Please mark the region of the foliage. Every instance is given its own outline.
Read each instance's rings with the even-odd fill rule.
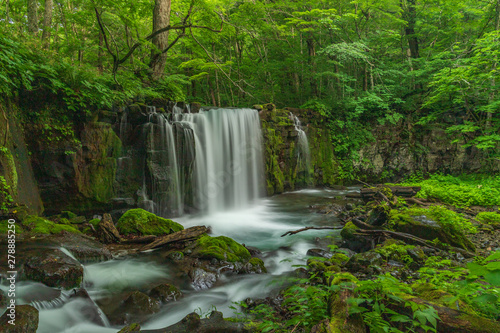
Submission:
[[[500,225],[500,212],[480,212],[482,213],[478,213],[475,217],[476,220],[482,223],[485,223],[495,225]]]
[[[427,180],[412,178],[401,184],[407,186],[420,186],[421,190],[417,195],[417,197],[435,200],[461,208],[464,208],[477,205],[480,206],[491,206],[500,205],[500,176],[494,175],[462,175],[457,177],[449,175],[433,174]]]
[[[3,211],[7,211],[10,206],[12,205],[13,201],[10,190],[11,190],[11,186],[7,184],[7,183],[6,179],[2,176],[0,176],[0,212]]]

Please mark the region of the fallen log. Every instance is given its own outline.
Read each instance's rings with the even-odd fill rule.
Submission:
[[[362,198],[366,200],[373,200],[376,195],[380,195],[382,187],[388,187],[391,191],[393,195],[408,198],[410,198],[417,194],[421,189],[421,187],[415,187],[393,186],[377,185],[377,187],[364,188],[360,189],[360,193]],[[387,201],[389,200],[383,199]]]
[[[174,233],[163,236],[157,237],[156,240],[149,244],[142,247],[139,251],[144,251],[163,246],[171,243],[190,240],[198,237],[205,233],[207,233],[209,229],[204,226],[194,226]]]
[[[282,235],[280,236],[283,237],[289,235],[293,235],[298,233],[301,232],[309,230],[336,230],[344,228],[342,226],[338,226],[336,227],[304,227],[304,228],[293,231],[289,231]]]
[[[157,236],[153,235],[146,235],[148,236],[137,237],[129,239],[124,240],[120,243],[125,244],[146,244],[151,243],[157,239]]]

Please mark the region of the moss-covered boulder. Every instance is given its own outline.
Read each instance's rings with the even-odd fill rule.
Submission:
[[[433,206],[427,209],[421,208],[415,208],[391,211],[391,218],[387,226],[394,231],[406,233],[428,240],[437,240],[442,243],[472,251],[475,251],[475,246],[466,236],[466,232],[475,232],[475,229],[470,222],[458,214],[443,207],[439,206]]]
[[[163,218],[142,209],[131,209],[126,212],[119,220],[116,226],[121,235],[164,235],[183,230],[183,226],[171,220]]]
[[[176,287],[170,284],[160,284],[150,290],[149,295],[152,298],[162,303],[166,303],[171,301],[175,301],[181,297],[182,297],[182,294],[180,290]]]
[[[66,224],[58,224],[44,218],[35,216],[27,216],[21,223],[22,228],[32,233],[47,234],[56,234],[65,231],[73,233],[80,233],[80,231],[70,225]]]
[[[204,235],[197,240],[195,248],[193,252],[193,256],[203,259],[210,259],[215,258],[222,261],[235,262],[241,262],[249,260],[251,256],[248,250],[242,245],[230,238],[225,236],[212,237],[207,235]]]

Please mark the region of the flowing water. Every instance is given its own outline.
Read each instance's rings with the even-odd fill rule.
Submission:
[[[148,108],[148,122],[142,128],[139,138],[147,142],[143,172],[143,185],[138,194],[143,198],[140,202],[144,208],[163,216],[178,215],[177,219],[185,228],[196,225],[211,226],[213,236],[224,235],[261,251],[268,273],[260,274],[221,276],[215,286],[209,290],[195,291],[187,281],[176,281],[174,270],[152,252],[135,257],[129,257],[85,265],[83,286],[88,293],[88,297],[73,297],[72,292],[62,291],[32,282],[18,282],[17,304],[31,304],[40,310],[39,333],[74,332],[115,332],[121,327],[111,327],[102,309],[116,305],[116,296],[133,290],[150,290],[155,284],[171,283],[180,287],[184,295],[182,299],[167,304],[155,315],[141,325],[143,329],[158,329],[174,324],[193,311],[207,313],[214,308],[231,317],[233,303],[248,298],[264,298],[277,289],[287,274],[306,262],[308,249],[318,247],[317,238],[331,234],[335,237],[338,232],[312,230],[291,236],[281,237],[285,232],[308,226],[335,225],[339,222],[334,214],[320,214],[310,207],[320,205],[328,206],[356,188],[351,188],[344,191],[311,189],[287,193],[268,198],[262,198],[264,167],[259,116],[254,109],[215,109],[193,113],[184,113],[175,105],[171,114],[157,113],[154,107]],[[294,121],[298,135],[298,162],[305,171],[310,169],[308,141],[299,121],[295,116]],[[119,136],[123,138],[128,129],[127,116],[123,115]],[[131,156],[124,156],[118,162],[125,170],[130,164]],[[196,212],[189,215],[182,215],[187,212]]]

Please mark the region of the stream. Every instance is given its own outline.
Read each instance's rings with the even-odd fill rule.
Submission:
[[[141,325],[141,329],[158,329],[174,324],[193,311],[206,315],[215,308],[224,314],[224,317],[233,316],[233,303],[249,298],[264,298],[277,289],[284,280],[287,274],[306,262],[308,249],[321,247],[326,248],[325,235],[338,235],[339,231],[325,230],[312,230],[290,236],[280,237],[285,232],[311,226],[335,225],[339,222],[334,214],[320,214],[315,207],[328,207],[335,201],[340,206],[346,203],[344,196],[349,192],[357,192],[360,188],[352,187],[345,190],[313,189],[290,192],[268,198],[260,199],[249,208],[198,216],[188,215],[175,219],[186,228],[197,225],[206,225],[212,228],[212,236],[224,235],[246,245],[260,250],[269,274],[257,274],[222,276],[213,288],[196,292],[186,281],[175,281],[171,267],[160,263],[154,251],[136,256],[127,256],[103,262],[84,265],[84,284],[93,303],[111,307],[114,294],[136,290],[161,283],[171,283],[177,285],[184,295],[180,300],[164,305],[160,311]],[[97,315],[89,309],[89,303],[79,298],[70,298],[71,291],[64,291],[57,297],[58,291],[39,283],[24,281],[17,284],[18,294],[17,304],[30,304],[39,309],[39,333],[72,332],[116,332],[122,327],[111,327],[102,311]],[[318,244],[318,238],[322,238],[322,244]],[[5,291],[7,287],[0,286]]]

